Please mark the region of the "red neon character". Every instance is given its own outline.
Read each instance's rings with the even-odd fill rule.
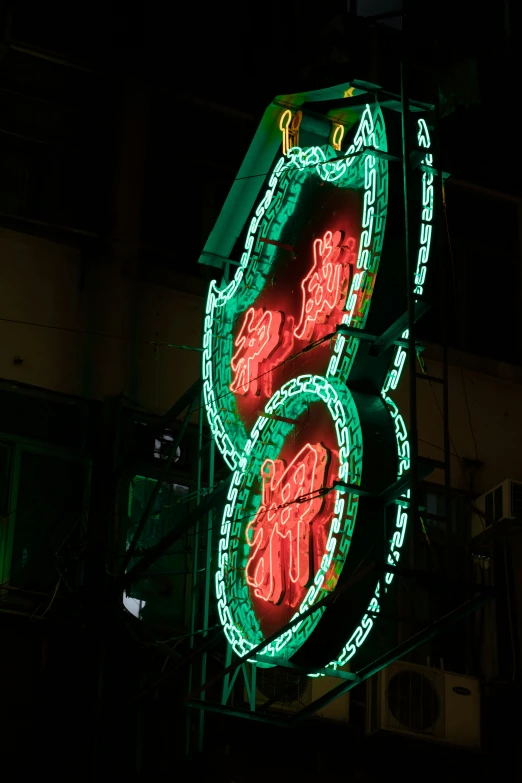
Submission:
[[[257,396],[262,391],[267,398],[272,394],[272,375],[270,371],[289,354],[293,346],[293,320],[290,316],[287,320],[282,312],[266,310],[262,308],[255,310],[252,306],[246,313],[241,329],[235,341],[236,350],[231,359],[231,366],[233,373],[233,379],[230,387],[230,391],[247,395],[250,391]]]
[[[322,443],[305,445],[287,468],[283,460],[265,460],[261,468],[262,486],[262,503],[254,519],[246,528],[246,540],[252,551],[246,566],[246,581],[254,589],[255,595],[274,604],[280,603],[285,595],[291,601],[288,593],[293,583],[302,588],[307,586],[313,577],[312,534],[311,526],[314,521],[321,523],[319,516],[325,508],[325,498],[321,496],[306,497],[324,486],[330,455]],[[326,535],[317,534],[323,546]]]
[[[302,340],[311,340],[317,330],[317,326],[326,322],[335,309],[341,309],[347,296],[350,279],[350,264],[354,264],[356,260],[356,239],[350,236],[343,245],[343,232],[339,231],[333,232],[327,230],[322,239],[315,239],[313,245],[313,266],[301,284],[302,292],[302,304],[300,321],[295,331],[295,338]]]

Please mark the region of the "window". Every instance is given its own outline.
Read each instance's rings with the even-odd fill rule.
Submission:
[[[191,530],[150,566],[145,574],[141,575],[127,592],[123,599],[124,606],[137,617],[176,626],[183,626],[184,622],[186,589],[187,581],[191,575],[189,557],[192,546],[193,529]],[[140,560],[139,553],[150,548],[156,544],[181,521],[188,511],[189,499],[189,488],[183,485],[164,482],[160,488],[154,506],[136,546],[138,556],[131,558],[128,569]],[[137,475],[130,482],[128,501],[128,523],[125,548],[129,547],[156,483],[155,479]]]
[[[7,582],[17,587],[44,592],[51,590],[62,573],[69,565],[71,548],[82,532],[89,477],[89,465],[87,461],[34,446],[18,444],[0,443],[0,502],[2,511],[0,529],[0,583]]]
[[[424,514],[424,521],[427,527],[435,527],[441,530],[454,533],[456,532],[457,512],[456,502],[454,498],[451,501],[451,511],[448,519],[446,515],[446,502],[445,495],[439,491],[427,491],[425,497],[425,502],[426,510]]]

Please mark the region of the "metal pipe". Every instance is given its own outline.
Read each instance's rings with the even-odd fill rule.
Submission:
[[[441,618],[431,625],[408,639],[369,665],[356,672],[357,680],[342,683],[306,707],[290,719],[289,723],[294,724],[299,722],[304,718],[318,711],[334,700],[343,695],[358,684],[364,681],[435,636],[439,633],[457,622],[479,607],[489,599],[490,595],[482,593],[465,602],[451,612]]]
[[[447,530],[451,529],[452,504],[451,485],[451,440],[449,422],[449,363],[448,356],[449,322],[448,290],[450,286],[450,279],[447,261],[441,251],[443,210],[445,209],[443,187],[444,189],[444,180],[441,174],[436,174],[435,179],[437,186],[435,190],[436,196],[434,205],[436,212],[436,245],[439,256],[439,267],[441,275],[442,299],[442,388],[443,404],[442,409],[443,427],[445,513]],[[437,85],[433,85],[436,93],[434,137],[436,161],[439,172],[441,167],[440,134],[440,111]]]
[[[237,708],[230,707],[218,703],[192,699],[187,703],[187,707],[209,711],[224,715],[248,719],[273,725],[273,726],[284,727],[288,726],[288,719],[282,719],[270,716],[257,711],[253,711]]]
[[[12,220],[37,226],[43,228],[47,228],[58,232],[74,234],[85,237],[95,239],[99,239],[100,235],[99,233],[89,231],[68,226],[64,226],[40,220],[26,216],[22,216],[4,212],[0,212],[0,219]],[[9,134],[13,136],[17,134]]]
[[[222,632],[219,628],[214,634],[208,636],[198,647],[191,650],[184,656],[176,661],[176,663],[173,667],[163,674],[154,682],[141,691],[139,695],[133,699],[131,703],[135,703],[146,694],[154,691],[168,679],[184,668],[197,658],[203,651],[212,649],[218,643],[222,637]],[[166,654],[173,655],[173,651],[171,650]]]
[[[410,509],[409,514],[411,527],[415,529],[418,515],[418,442],[416,356],[415,322],[414,269],[410,244],[409,207],[409,187],[410,173],[409,146],[408,142],[410,126],[409,120],[410,110],[408,98],[407,67],[406,59],[407,55],[407,0],[403,0],[402,8],[403,19],[402,55],[400,68],[401,86],[401,108],[403,176],[405,225],[405,246],[408,328],[408,352],[410,423],[409,431],[410,451]]]
[[[7,46],[14,51],[61,65],[88,73],[101,75],[101,72],[82,64],[73,62],[54,54],[45,51],[20,41],[14,41],[11,39]]]
[[[208,632],[209,613],[210,603],[211,579],[212,545],[213,521],[214,509],[210,509],[207,516],[206,562],[204,590],[203,633],[204,638]],[[215,442],[212,437],[209,450],[209,491],[213,491],[214,485],[215,453]],[[199,753],[203,753],[204,727],[204,717],[205,713],[201,709],[200,718],[198,740],[198,749]],[[205,650],[202,655],[201,668],[201,684],[204,684],[207,672],[207,653]],[[203,691],[202,696],[202,700],[206,699]]]
[[[144,572],[178,540],[211,508],[219,501],[228,489],[232,476],[225,480],[209,495],[172,530],[167,533],[159,542],[148,550],[137,564],[132,567],[129,571],[121,576],[114,588],[117,593],[121,592],[138,578]]]
[[[277,639],[312,614],[339,598],[341,594],[352,587],[376,568],[375,564],[372,563],[367,566],[355,574],[342,585],[329,594],[323,599],[317,602],[304,612],[300,614],[281,629],[275,632],[265,639],[248,653],[248,657],[254,657],[264,649],[269,644]],[[193,697],[202,692],[207,690],[225,676],[232,673],[238,668],[243,665],[245,659],[238,656],[236,661],[228,666],[220,673],[195,690],[190,696]]]
[[[199,400],[199,396],[193,396],[191,403],[182,425],[173,443],[169,456],[164,465],[163,470],[154,487],[150,495],[145,508],[126,553],[120,571],[124,572],[132,557],[139,539],[152,512],[161,487],[170,469],[178,448],[183,438],[195,407]]]
[[[196,642],[194,638],[195,632],[197,605],[199,530],[199,517],[195,525],[192,552],[192,569],[190,628],[190,640],[189,646],[192,651]],[[203,409],[200,404],[198,416],[198,447],[196,481],[196,506],[199,506],[201,501],[202,473],[203,429]],[[191,716],[187,715],[186,723],[185,752],[188,757],[191,751]],[[189,666],[188,679],[188,695],[192,692],[193,670],[193,663],[191,662]],[[204,722],[198,720],[198,750],[202,739],[200,736],[200,731],[204,730]]]
[[[202,380],[200,377],[174,404],[162,417],[159,426],[163,429],[180,415],[185,408],[192,402],[195,397],[199,395],[202,387]]]

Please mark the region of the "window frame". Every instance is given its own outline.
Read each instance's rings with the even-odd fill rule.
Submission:
[[[7,446],[11,452],[11,458],[9,466],[6,516],[7,521],[4,525],[0,519],[0,591],[2,586],[10,584],[12,560],[17,518],[16,507],[17,507],[21,465],[23,452],[27,452],[59,458],[85,466],[86,470],[82,504],[82,513],[85,519],[89,506],[92,471],[92,460],[80,451],[56,447],[47,443],[0,432],[0,446]]]

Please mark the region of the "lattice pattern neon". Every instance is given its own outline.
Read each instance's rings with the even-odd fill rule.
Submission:
[[[398,347],[395,352],[391,366],[381,390],[381,394],[387,405],[395,424],[398,458],[398,479],[410,468],[410,451],[406,424],[396,404],[388,394],[398,386],[405,363],[407,354],[404,348]],[[422,276],[422,286],[425,281],[430,245],[426,238],[431,236],[433,221],[433,188],[434,174],[425,171],[422,176],[423,207],[417,270],[415,274],[415,293],[423,293],[420,281]],[[379,580],[367,611],[336,660],[329,665],[336,668],[344,665],[352,658],[365,641],[374,624],[374,615],[380,611],[381,591],[381,584]],[[387,563],[394,566],[399,563],[402,547],[404,543],[408,520],[408,514],[399,504],[397,507],[395,529],[390,542],[390,548],[387,558]],[[421,118],[418,122],[418,133],[417,138],[419,147],[429,150],[431,146],[431,138],[425,121]],[[433,167],[433,155],[427,152],[422,162],[429,167]],[[385,578],[384,591],[393,582],[394,573],[388,573]],[[402,496],[405,500],[411,496],[408,489]],[[409,333],[407,329],[402,336],[405,340]]]
[[[221,453],[234,472],[221,527],[216,588],[219,614],[226,636],[238,656],[245,656],[264,639],[249,591],[269,604],[292,598],[292,584],[307,588],[305,597],[295,608],[296,619],[336,584],[350,546],[358,505],[357,496],[334,494],[321,557],[311,551],[304,510],[285,512],[285,501],[324,483],[321,465],[328,461],[327,449],[319,443],[309,443],[286,466],[278,456],[294,425],[275,419],[259,417],[248,435],[238,413],[234,394],[271,394],[262,374],[270,375],[276,353],[287,356],[292,346],[280,336],[291,332],[296,341],[312,339],[329,318],[361,329],[365,325],[382,250],[388,193],[386,157],[371,154],[371,148],[387,151],[383,116],[378,106],[366,106],[353,141],[347,152],[338,156],[332,147],[299,148],[287,141],[283,156],[278,160],[250,224],[240,265],[232,281],[220,291],[215,283],[210,286],[205,321],[203,363],[204,394],[210,425]],[[363,210],[358,253],[331,230],[314,241],[313,267],[302,282],[302,313],[296,328],[280,327],[277,311],[259,310],[254,306],[272,268],[282,230],[300,204],[304,183],[317,176],[324,182],[363,189]],[[305,375],[292,379],[275,392],[265,406],[265,412],[297,420],[312,400],[323,400],[334,422],[339,452],[338,478],[358,484],[362,467],[362,438],[356,407],[346,385],[360,341],[355,337],[336,339],[325,376]],[[422,294],[430,248],[433,216],[433,184],[431,142],[426,122],[418,120],[418,145],[426,151],[423,161],[421,234],[414,292]],[[407,354],[401,347],[395,353],[381,393],[395,424],[399,475],[409,469],[409,444],[404,420],[389,393],[397,387]],[[378,581],[367,610],[337,659],[330,666],[344,665],[364,643],[380,610],[383,587]],[[290,656],[301,646],[320,620],[323,611],[317,611],[264,649],[262,654]],[[407,528],[407,513],[399,505],[388,556],[389,564],[398,563]],[[320,518],[322,498],[309,501],[310,517]],[[242,312],[244,320],[234,346],[231,327]],[[388,574],[383,588],[385,593],[394,575]],[[346,258],[348,248],[353,255],[351,268]],[[262,494],[255,487],[263,474]],[[339,317],[331,315],[339,307]]]
[[[239,416],[234,396],[228,393],[232,381],[230,361],[233,350],[231,334],[236,315],[254,305],[257,297],[264,287],[277,251],[277,246],[260,241],[265,238],[277,241],[286,222],[290,220],[299,204],[303,184],[315,176],[344,188],[362,186],[364,207],[357,270],[351,280],[347,311],[342,321],[363,327],[381,255],[387,203],[387,162],[364,151],[368,146],[387,150],[384,122],[379,106],[364,108],[353,142],[345,153],[355,157],[339,157],[331,147],[292,148],[278,160],[270,177],[268,186],[256,209],[248,229],[240,265],[231,282],[220,290],[214,280],[209,287],[204,325],[202,370],[204,400],[211,430],[217,446],[230,468],[235,469],[248,438],[248,434]],[[341,376],[347,378],[358,346],[358,340],[337,339],[331,363],[338,363],[343,353]]]

